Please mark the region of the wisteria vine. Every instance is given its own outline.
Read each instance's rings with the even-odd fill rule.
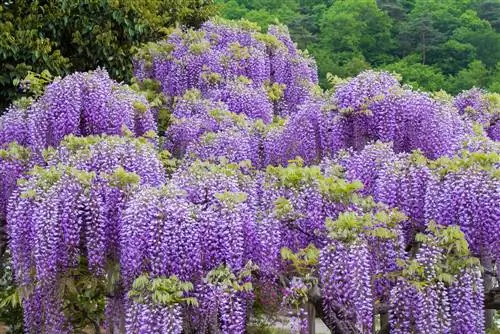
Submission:
[[[144,46],[133,59],[136,79],[133,88],[112,81],[104,69],[57,78],[31,105],[13,104],[0,119],[0,221],[6,230],[18,294],[23,303],[25,333],[71,333],[89,326],[112,333],[245,333],[258,319],[261,311],[290,317],[293,333],[308,333],[315,310],[333,333],[483,333],[486,325],[484,318],[485,294],[496,288],[495,270],[500,267],[500,196],[498,131],[500,110],[497,96],[474,88],[455,97],[427,94],[401,85],[391,73],[366,71],[325,91],[319,88],[315,61],[305,52],[298,50],[284,26],[271,25],[266,34],[250,22],[213,19],[197,30],[175,29],[164,41]]]

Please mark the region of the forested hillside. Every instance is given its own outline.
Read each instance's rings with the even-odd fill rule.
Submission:
[[[433,91],[443,89],[453,94],[476,85],[500,93],[500,0],[282,0],[278,1],[258,0],[217,0],[221,6],[220,15],[232,19],[244,18],[258,23],[266,29],[268,24],[278,21],[287,25],[293,38],[301,49],[307,49],[315,58],[318,64],[320,81],[325,85],[327,72],[341,77],[352,76],[366,69],[372,68],[385,69],[400,73],[403,77],[403,82],[411,84],[415,88]]]

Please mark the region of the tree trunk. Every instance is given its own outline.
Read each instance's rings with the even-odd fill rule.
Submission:
[[[315,334],[315,326],[316,310],[314,304],[310,302],[309,302],[305,305],[305,309],[307,313],[308,319],[308,334]]]
[[[380,332],[379,330],[378,334],[389,334],[390,332],[389,313],[387,312],[381,312],[380,315]]]
[[[422,48],[422,64],[425,65],[426,59],[426,46],[425,31],[423,31],[421,36]]]
[[[484,278],[484,291],[487,293],[491,291],[493,287],[494,279],[492,275],[494,271],[494,265],[493,261],[491,257],[485,257],[481,259],[481,264],[485,270],[484,271],[483,280]],[[494,318],[496,310],[486,308],[484,313],[485,319],[485,328],[491,328],[495,326]],[[486,304],[485,307],[489,307]]]
[[[0,273],[3,273],[4,263],[5,259],[4,258],[5,253],[7,249],[7,238],[6,227],[6,223],[5,219],[0,219]]]

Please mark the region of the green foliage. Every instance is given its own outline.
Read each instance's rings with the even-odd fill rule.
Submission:
[[[447,77],[441,73],[439,69],[434,66],[426,65],[420,63],[416,63],[409,57],[397,62],[382,66],[383,69],[392,72],[400,74],[402,79],[402,82],[411,86],[415,89],[420,89],[430,91],[438,91],[442,89],[448,90],[450,86],[447,81]]]
[[[103,138],[100,136],[89,136],[81,137],[71,134],[64,137],[60,145],[68,149],[71,153],[83,152],[89,155],[91,146],[97,144]],[[53,148],[49,148],[45,150],[45,155],[50,155],[54,150]]]
[[[232,192],[227,191],[220,193],[216,193],[215,196],[218,200],[226,205],[230,208],[234,208],[237,205],[246,201],[248,197],[248,194],[243,192]]]
[[[346,204],[353,201],[358,202],[360,199],[356,193],[362,188],[362,184],[358,181],[348,182],[341,178],[336,176],[327,177],[323,174],[318,166],[302,166],[303,162],[299,157],[296,160],[290,161],[287,167],[283,167],[267,166],[267,174],[277,177],[282,187],[297,189],[309,185],[316,185],[319,189],[322,195],[333,201]],[[274,204],[281,205],[286,204],[282,201]],[[283,209],[283,207],[278,206],[277,209]]]
[[[172,154],[168,151],[164,150],[159,153],[160,162],[161,161],[164,168],[167,174],[168,175],[172,175],[178,167],[179,166],[181,162],[179,159],[173,158]]]
[[[113,186],[117,187],[121,189],[126,189],[132,186],[138,185],[140,181],[140,176],[133,172],[129,172],[125,170],[122,166],[120,166],[114,170],[112,174],[109,175],[110,183]]]
[[[286,85],[284,84],[275,83],[271,84],[268,82],[265,83],[265,88],[267,93],[270,100],[274,102],[279,101],[283,96]]]
[[[168,277],[158,277],[152,278],[146,273],[136,278],[133,283],[132,288],[128,293],[128,296],[137,303],[145,303],[151,300],[155,305],[167,306],[171,306],[182,303],[193,306],[198,306],[198,301],[193,297],[187,297],[186,294],[193,290],[193,284],[190,282],[181,281],[174,275]]]
[[[479,87],[487,87],[488,85],[489,76],[488,71],[484,65],[480,60],[474,60],[464,69],[460,70],[455,79],[454,84],[450,90],[452,93],[456,93],[474,86]]]
[[[493,175],[500,176],[498,169],[498,165],[500,162],[500,156],[498,152],[471,152],[464,149],[459,155],[452,158],[446,157],[440,157],[439,159],[432,161],[428,161],[429,166],[438,172],[441,177],[445,176],[449,173],[454,173],[468,169],[479,169],[490,172]]]
[[[246,328],[248,334],[289,334],[289,330],[276,328],[273,328],[266,322],[262,323],[260,323],[255,325],[249,326]]]
[[[487,329],[486,330],[486,334],[500,334],[500,327],[499,329],[498,325],[492,325],[494,326]],[[495,320],[496,324],[498,324],[498,320],[500,317],[498,310],[496,313]]]
[[[51,166],[50,168],[46,168],[38,166],[33,167],[28,173],[30,175],[34,177],[29,180],[30,187],[19,195],[23,198],[29,198],[33,199],[37,197],[39,193],[43,193],[48,190],[65,176],[68,176],[78,181],[82,186],[88,187],[96,176],[95,172],[86,172],[73,167],[69,167],[59,163],[57,166]],[[26,178],[21,178],[16,182],[20,185],[28,182]]]
[[[320,169],[318,166],[302,167],[303,161],[298,157],[297,160],[291,163],[286,167],[280,167],[268,166],[266,171],[272,175],[277,176],[281,184],[281,186],[291,188],[297,188],[304,185],[310,184],[319,179],[323,177]]]
[[[221,265],[207,273],[206,280],[208,283],[213,285],[228,292],[249,292],[253,290],[253,286],[249,279],[252,275],[252,274],[258,270],[258,266],[251,261],[248,261],[244,267],[236,274],[229,266],[225,265]]]
[[[319,262],[320,250],[310,243],[306,248],[302,249],[295,253],[290,249],[285,247],[281,249],[280,253],[283,260],[291,263],[293,269],[293,273],[297,276],[304,277],[308,277],[313,273]]]
[[[115,290],[116,279],[108,279],[109,276],[116,277],[116,273],[119,273],[119,266],[110,264],[106,270],[106,275],[101,276],[97,276],[88,269],[87,259],[84,257],[80,257],[79,265],[66,271],[59,281],[59,292],[63,301],[63,308],[68,320],[72,325],[75,333],[84,333],[84,330],[90,326],[95,327],[102,323],[104,317],[105,295],[110,293]]]
[[[66,74],[73,71],[82,71],[94,69],[98,66],[105,67],[114,79],[125,80],[131,79],[131,48],[145,42],[158,40],[168,32],[167,28],[176,25],[198,26],[210,16],[214,14],[216,9],[211,0],[84,0],[80,1],[60,0],[37,1],[17,0],[4,2],[0,8],[0,108],[4,107],[18,96],[16,85],[30,72],[41,73],[46,70],[57,76]]]
[[[479,270],[480,266],[479,259],[471,256],[469,252],[468,244],[463,233],[458,226],[442,226],[435,223],[431,222],[424,233],[419,233],[416,235],[412,253],[417,254],[419,247],[426,246],[442,250],[442,256],[438,260],[434,267],[432,273],[424,268],[423,264],[413,257],[405,261],[400,259],[397,261],[401,269],[400,274],[418,288],[421,288],[433,282],[440,281],[447,285],[452,284],[458,274],[469,268],[473,270]]]
[[[278,219],[285,220],[289,218],[293,213],[294,209],[290,201],[284,197],[280,197],[274,201],[274,211],[275,215]]]
[[[378,211],[362,214],[350,211],[342,212],[335,221],[330,218],[325,219],[330,238],[336,240],[349,244],[355,243],[362,235],[374,237],[380,239],[392,239],[397,236],[394,231],[395,226],[408,218],[404,214],[394,209],[390,210],[381,207]]]
[[[0,266],[0,322],[6,325],[6,334],[19,334],[23,333],[22,322],[23,324],[23,317],[21,303],[21,297],[19,291],[15,285],[11,263],[10,261],[4,261],[4,265]]]
[[[14,102],[15,105],[25,109],[29,107],[35,99],[42,95],[45,89],[45,86],[51,83],[53,79],[53,77],[48,70],[44,70],[40,74],[29,71],[24,79],[20,80],[17,78],[13,80],[13,85],[18,86],[23,91],[24,95]]]
[[[7,145],[7,147],[0,149],[0,159],[6,160],[17,161],[22,161],[28,163],[31,156],[31,152],[30,149],[20,145],[16,142],[12,142]]]

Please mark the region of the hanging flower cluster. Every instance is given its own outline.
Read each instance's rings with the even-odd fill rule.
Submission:
[[[8,160],[5,156],[0,159],[0,169],[5,177],[5,185],[2,185],[2,202],[6,202],[10,196],[16,178],[24,173],[35,164],[42,165],[46,164],[41,154],[43,150],[49,147],[57,147],[66,135],[86,136],[100,134],[120,135],[125,131],[130,131],[139,137],[151,131],[156,132],[157,126],[152,113],[145,98],[128,87],[117,83],[111,79],[106,71],[101,69],[86,73],[75,73],[62,79],[58,79],[47,86],[43,95],[27,107],[11,106],[0,118],[0,149],[4,150],[8,148],[9,143],[15,142],[23,147],[22,159],[18,160],[20,154],[10,154]],[[5,214],[4,205],[0,205],[0,216]]]
[[[119,258],[119,234],[122,224],[122,215],[127,199],[139,184],[154,186],[165,182],[164,171],[152,145],[145,141],[120,137],[67,137],[56,151],[46,151],[47,167],[34,167],[15,191],[9,206],[7,219],[13,263],[18,284],[29,291],[23,300],[26,309],[25,326],[27,330],[36,332],[41,327],[52,333],[71,332],[71,324],[67,321],[60,296],[66,281],[65,274],[85,262],[88,269],[94,276],[101,277],[107,275],[110,262]]]
[[[477,88],[473,88],[469,90],[464,91],[455,97],[453,101],[454,106],[456,107],[464,119],[477,122],[486,130],[490,138],[494,140],[500,140],[499,126],[500,120],[500,96],[497,94],[487,92]]]
[[[415,233],[424,231],[432,220],[444,226],[456,225],[461,227],[474,255],[482,257],[492,256],[498,259],[498,240],[495,236],[500,232],[498,222],[500,212],[496,204],[500,200],[498,191],[500,184],[497,171],[500,161],[498,143],[489,142],[486,146],[488,152],[483,151],[484,145],[475,152],[464,151],[453,158],[443,157],[437,160],[428,160],[417,152],[411,154],[401,153],[394,153],[390,145],[379,143],[371,145],[349,157],[344,159],[342,163],[346,169],[346,176],[351,180],[360,180],[365,186],[363,192],[367,195],[372,195],[376,200],[401,209],[409,218],[404,224],[407,244],[412,242]]]
[[[420,149],[428,158],[436,158],[440,156],[453,154],[469,130],[469,126],[461,120],[456,111],[451,105],[432,98],[424,93],[411,91],[399,86],[398,82],[387,73],[380,73],[368,71],[359,75],[351,81],[339,86],[333,94],[333,101],[340,108],[337,122],[344,144],[357,150],[362,149],[369,141],[380,140],[386,142],[392,141],[396,152],[410,152],[415,149]]]
[[[92,72],[84,73],[75,73],[62,79],[57,79],[47,86],[43,95],[24,110],[12,108],[2,118],[0,129],[2,133],[2,143],[15,140],[21,145],[25,145],[39,153],[48,146],[57,146],[65,135],[72,134],[84,136],[94,134],[120,134],[124,125],[137,135],[141,135],[150,130],[156,131],[156,125],[149,109],[145,98],[135,93],[126,86],[121,85],[112,80],[105,70],[99,69]],[[14,119],[18,120],[18,125],[14,124]]]
[[[468,256],[467,244],[461,231],[455,226],[445,228],[431,223],[426,234],[418,234],[416,239],[420,244],[419,248],[414,252],[415,256],[405,261],[399,260],[399,265],[403,265],[401,276],[397,278],[395,287],[391,292],[391,301],[390,320],[392,332],[397,333],[462,333],[466,332],[475,333],[484,333],[484,321],[482,309],[483,303],[483,282],[480,274],[479,261],[475,258],[469,258],[463,262],[464,257]]]

